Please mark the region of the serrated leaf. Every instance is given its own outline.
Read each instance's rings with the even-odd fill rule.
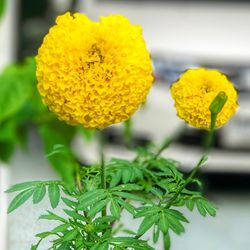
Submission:
[[[83,221],[86,222],[88,221],[84,216],[79,214],[75,211],[64,209],[64,212],[69,216],[77,220]]]
[[[199,200],[197,200],[196,203],[197,208],[200,214],[204,217],[205,217],[207,213],[205,208],[203,206],[202,202]]]
[[[150,203],[152,204],[153,202],[143,197],[141,197],[137,195],[125,192],[121,192],[117,191],[113,193],[119,197],[126,198],[126,199],[139,201],[145,203]]]
[[[122,172],[122,180],[124,184],[125,182],[125,184],[129,182],[131,178],[132,174],[132,173],[131,169],[127,168],[125,168]]]
[[[80,203],[77,208],[80,210],[83,210],[99,201],[105,198],[106,198],[107,195],[104,189],[97,189],[99,190],[95,190],[84,193],[80,198]]]
[[[51,235],[53,233],[49,232],[41,232],[43,233],[39,233],[34,236],[40,238],[42,239],[47,237]]]
[[[76,208],[78,205],[78,203],[74,201],[68,199],[64,197],[61,198],[64,203],[69,207],[72,208]]]
[[[143,220],[139,227],[137,234],[138,235],[142,235],[152,227],[154,223],[156,223],[159,219],[159,217],[157,213],[155,216],[146,216]]]
[[[103,210],[106,205],[107,205],[108,201],[109,200],[101,200],[101,201],[92,206],[89,212],[88,211],[88,216],[93,217],[98,213]]]
[[[111,199],[110,202],[111,202],[110,207],[110,211],[113,216],[118,219],[120,218],[120,212],[121,214],[120,207],[116,201],[115,199]]]
[[[181,212],[178,211],[173,209],[165,209],[164,212],[169,215],[170,215],[180,221],[182,221],[188,223],[188,221]]]
[[[54,184],[50,184],[48,188],[49,198],[51,206],[53,209],[56,208],[60,200],[60,190],[58,185]]]
[[[158,226],[154,225],[153,234],[153,242],[156,243],[157,243],[158,239],[159,239],[160,231]]]
[[[111,180],[110,185],[111,188],[114,187],[121,181],[122,173],[121,171],[117,171],[116,173],[113,173],[109,176],[111,176]]]
[[[51,231],[54,233],[63,232],[67,231],[67,229],[71,226],[68,224],[62,224],[56,227]]]
[[[214,216],[212,217],[216,216],[216,209],[213,205],[213,204],[205,200],[201,200],[202,203],[204,207],[210,216]]]
[[[115,187],[110,190],[114,191],[138,191],[143,189],[143,187],[136,184],[122,184],[124,185],[120,185]]]
[[[117,219],[113,216],[103,216],[105,217],[100,217],[95,219],[94,222],[95,223],[97,224],[108,223],[115,221]]]
[[[185,231],[183,225],[174,217],[170,215],[167,215],[169,227],[173,230],[172,231],[178,235],[179,235]]]
[[[70,241],[74,239],[76,239],[74,238],[78,235],[78,231],[76,230],[72,230],[70,231],[69,231],[64,235],[62,239],[64,240],[62,241]]]
[[[70,246],[70,242],[64,242],[56,249],[59,250],[71,250]]]
[[[161,213],[160,219],[158,223],[158,225],[161,231],[165,234],[168,232],[169,226],[168,220],[167,216],[163,213]]]
[[[25,190],[20,193],[13,199],[8,208],[8,213],[12,212],[13,211],[19,207],[31,197],[34,191],[34,189],[27,189],[29,190]]]
[[[34,189],[33,198],[33,203],[36,204],[40,202],[44,197],[46,193],[46,189],[45,185],[40,185],[42,186],[38,186]]]
[[[117,202],[125,209],[134,216],[136,213],[136,208],[132,205],[128,203],[121,199],[117,198]]]
[[[186,205],[187,207],[190,211],[194,211],[193,210],[195,203],[193,199],[189,199],[186,201]]]
[[[106,242],[102,243],[99,247],[98,250],[109,250],[109,246],[108,242]]]
[[[33,187],[42,183],[41,181],[31,181],[27,182],[16,184],[12,186],[4,192],[9,193],[14,192],[26,189],[33,188]]]
[[[168,233],[163,236],[164,238],[164,250],[170,250],[171,245],[171,241],[169,233]]]
[[[47,210],[48,214],[41,215],[39,218],[39,219],[52,220],[60,221],[64,223],[68,223],[67,220],[49,211],[48,212]]]
[[[160,189],[153,187],[151,187],[150,192],[156,196],[160,199],[162,199],[163,195],[163,193]]]
[[[136,213],[134,217],[137,218],[148,216],[150,215],[153,216],[153,215],[158,213],[159,211],[159,207],[157,206],[147,206],[143,207],[140,207],[138,208]]]

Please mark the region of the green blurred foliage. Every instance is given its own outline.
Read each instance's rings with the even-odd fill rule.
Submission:
[[[6,0],[0,0],[0,21],[4,13],[6,6]]]

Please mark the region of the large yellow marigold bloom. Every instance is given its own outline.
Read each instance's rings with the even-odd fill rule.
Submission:
[[[232,84],[224,74],[216,70],[212,70],[203,68],[199,68],[197,69],[190,69],[184,72],[182,76],[171,86],[171,94],[175,102],[175,106],[177,111],[177,115],[191,125],[198,128],[208,130],[210,129],[211,114],[209,109],[210,105],[219,92],[225,92],[228,98],[226,103],[222,110],[218,115],[216,121],[216,129],[224,125],[236,111],[237,107],[237,92]]]
[[[45,37],[36,57],[38,86],[39,91],[44,101],[48,106],[50,110],[56,113],[60,119],[65,121],[70,124],[80,124],[87,128],[103,128],[112,124],[121,122],[129,118],[138,108],[140,104],[144,102],[153,80],[152,71],[152,64],[142,36],[142,30],[140,26],[133,26],[125,17],[118,15],[112,15],[105,17],[101,17],[100,22],[93,22],[85,15],[78,13],[73,15],[67,13],[57,18],[56,23]]]

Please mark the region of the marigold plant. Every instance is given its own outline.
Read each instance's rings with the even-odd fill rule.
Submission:
[[[196,177],[197,172],[206,163],[208,150],[204,153],[187,176],[178,170],[180,163],[174,159],[164,158],[161,154],[173,141],[168,138],[159,146],[150,146],[134,149],[136,156],[132,159],[105,159],[103,152],[103,139],[101,142],[99,163],[88,166],[79,163],[66,143],[49,127],[44,125],[39,129],[44,140],[47,156],[56,167],[63,180],[33,181],[17,184],[9,188],[7,192],[19,192],[9,204],[8,213],[12,212],[32,197],[33,204],[41,203],[47,192],[52,210],[60,204],[63,210],[60,215],[50,211],[40,216],[40,219],[57,221],[58,225],[51,230],[36,234],[37,240],[30,250],[38,250],[44,240],[50,245],[48,249],[67,250],[154,250],[153,246],[144,235],[150,230],[154,244],[163,239],[164,250],[169,250],[171,246],[171,234],[181,235],[185,230],[184,225],[189,221],[179,208],[185,207],[192,212],[195,208],[203,216],[216,216],[216,207],[202,195],[202,185]],[[57,114],[59,118],[71,124],[80,124],[90,128],[101,128],[128,119],[145,99],[153,80],[151,63],[139,26],[132,26],[125,17],[115,15],[101,18],[100,22],[93,22],[84,15],[67,13],[57,18],[57,23],[45,38],[37,57],[37,68],[38,88],[43,99],[50,109]],[[172,87],[171,92],[175,100],[178,115],[189,123],[200,128],[208,129],[210,139],[215,127],[220,127],[233,115],[237,107],[236,100],[237,94],[233,86],[223,74],[214,70],[197,69],[186,71]],[[126,219],[140,219],[136,229],[124,228],[122,219],[124,215],[123,210],[127,212]]]
[[[181,77],[173,84],[171,88],[171,92],[172,96],[175,101],[175,106],[179,117],[184,120],[189,124],[195,127],[206,130],[210,129],[211,116],[209,108],[211,103],[216,96],[220,92],[225,92],[227,97],[227,101],[221,112],[219,113],[217,118],[215,127],[218,128],[226,124],[229,119],[233,116],[236,111],[237,107],[237,92],[232,83],[228,79],[226,75],[216,70],[207,69],[203,68],[198,68],[196,69],[189,69],[183,73]]]
[[[94,22],[84,15],[79,13],[73,15],[67,13],[57,18],[56,23],[45,37],[36,58],[37,64],[37,75],[39,91],[44,101],[48,106],[50,110],[56,113],[60,119],[65,121],[70,124],[80,124],[87,128],[103,128],[112,124],[118,123],[128,119],[138,108],[140,104],[144,102],[153,80],[151,59],[145,45],[142,35],[142,30],[140,26],[131,24],[127,18],[119,15],[112,15],[100,18],[100,22]]]

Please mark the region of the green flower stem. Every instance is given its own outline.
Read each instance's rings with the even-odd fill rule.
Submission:
[[[168,202],[166,206],[168,209],[178,197],[186,186],[191,182],[192,182],[193,179],[196,175],[200,169],[202,165],[207,157],[206,153],[203,154],[203,155],[196,166],[195,167],[191,172],[190,174],[184,183],[178,190],[175,194]]]
[[[124,122],[124,129],[123,131],[125,143],[126,147],[130,149],[130,147],[131,149],[133,145],[132,144],[132,123],[131,118],[129,119],[128,120]]]
[[[207,135],[205,142],[206,142],[205,145],[205,150],[206,152],[210,150],[210,149],[213,144],[214,134],[216,123],[217,114],[211,113],[211,122],[210,129]]]
[[[210,130],[209,131],[207,135],[206,146],[205,151],[202,156],[198,163],[192,171],[184,183],[175,194],[168,202],[166,206],[167,207],[169,208],[178,197],[186,186],[191,182],[198,172],[205,161],[207,157],[207,154],[211,146],[213,139],[214,132],[216,124],[216,120],[218,113],[215,113],[211,112]]]
[[[104,190],[105,189],[107,188],[106,183],[106,177],[105,168],[104,151],[104,147],[105,141],[102,131],[100,131],[99,136],[99,148],[100,162],[100,166],[101,182],[101,186]],[[102,211],[102,216],[106,216],[106,206]]]
[[[76,175],[75,179],[76,177],[76,182],[79,192],[81,193],[83,189],[82,183],[81,183],[80,168],[78,164],[77,163],[76,170]]]

